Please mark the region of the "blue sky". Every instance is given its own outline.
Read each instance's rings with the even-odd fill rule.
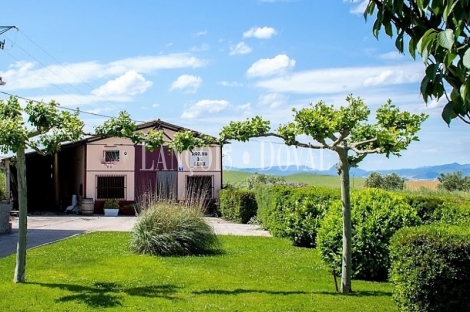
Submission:
[[[339,107],[349,93],[362,97],[373,110],[390,98],[398,106],[416,113],[425,112],[430,115],[419,135],[422,140],[411,145],[402,157],[368,156],[360,167],[367,170],[405,168],[454,162],[468,163],[468,127],[455,120],[449,129],[440,117],[442,103],[430,103],[426,106],[420,97],[419,86],[424,68],[421,61],[395,52],[394,41],[382,34],[377,41],[372,35],[370,21],[366,23],[361,15],[364,1],[320,0],[160,1],[32,1],[17,0],[3,5],[0,25],[16,25],[20,31],[11,30],[0,36],[0,40],[5,40],[5,49],[0,51],[0,74],[7,83],[0,90],[29,98],[47,101],[54,98],[64,106],[116,117],[118,111],[127,110],[136,121],[159,119],[217,136],[221,127],[231,121],[259,115],[272,121],[273,128],[292,119],[291,107],[301,108],[321,100]],[[258,140],[248,143],[233,143],[225,148],[225,166],[248,167],[294,164],[326,169],[337,161],[332,153],[287,148],[274,139]],[[105,119],[84,114],[82,118],[90,129]]]

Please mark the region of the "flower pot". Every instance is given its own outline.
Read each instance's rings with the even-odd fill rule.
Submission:
[[[104,215],[107,216],[118,216],[119,210],[120,209],[112,209],[104,208]]]

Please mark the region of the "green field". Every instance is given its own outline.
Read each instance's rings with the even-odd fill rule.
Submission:
[[[293,182],[300,182],[316,186],[323,186],[335,188],[340,188],[340,181],[339,176],[329,176],[312,174],[304,173],[296,174],[285,176],[286,181]],[[223,171],[223,183],[229,183],[234,185],[238,185],[252,175],[252,173],[243,172],[235,171]],[[351,187],[358,188],[362,187],[367,179],[350,176]]]
[[[287,240],[265,237],[220,236],[223,253],[209,256],[189,257],[155,257],[132,254],[128,248],[130,233],[110,233],[97,232],[78,236],[28,251],[26,284],[12,284],[15,259],[14,254],[0,260],[0,311],[75,311],[298,311],[343,311],[380,312],[397,311],[391,296],[392,284],[353,281],[353,295],[336,294],[332,276],[321,261],[318,250],[292,247]]]

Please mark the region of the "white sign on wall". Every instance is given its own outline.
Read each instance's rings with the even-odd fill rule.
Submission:
[[[210,155],[209,151],[205,150],[201,150],[199,151],[195,151],[191,152],[190,157],[190,167],[192,168],[196,167],[205,168],[209,167],[210,161]]]

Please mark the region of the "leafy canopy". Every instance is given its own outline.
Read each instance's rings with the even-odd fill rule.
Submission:
[[[418,140],[417,134],[422,122],[427,119],[427,115],[423,114],[418,115],[401,111],[389,101],[378,109],[376,113],[376,124],[368,123],[370,111],[361,98],[350,95],[345,98],[348,105],[337,108],[322,101],[299,110],[293,108],[294,116],[293,121],[279,126],[275,132],[271,132],[270,122],[263,119],[259,116],[244,121],[232,122],[221,129],[220,136],[221,141],[230,140],[246,141],[253,137],[268,136],[278,137],[284,140],[287,145],[316,149],[323,148],[330,149],[334,151],[343,150],[351,150],[356,154],[349,159],[351,165],[355,165],[363,159],[366,154],[375,153],[385,154],[388,158],[390,154],[399,156],[401,151],[407,148],[410,143]],[[317,142],[298,142],[297,137],[301,135],[307,135]]]
[[[374,16],[373,33],[377,38],[382,28],[388,36],[395,37],[395,45],[398,51],[404,53],[404,39],[408,38],[408,51],[414,59],[417,52],[421,56],[426,68],[424,76],[421,83],[420,90],[425,102],[433,98],[438,100],[444,97],[446,104],[443,109],[442,116],[446,123],[450,124],[452,119],[458,118],[465,122],[470,124],[470,29],[469,25],[470,13],[470,0],[370,0],[363,17]]]

